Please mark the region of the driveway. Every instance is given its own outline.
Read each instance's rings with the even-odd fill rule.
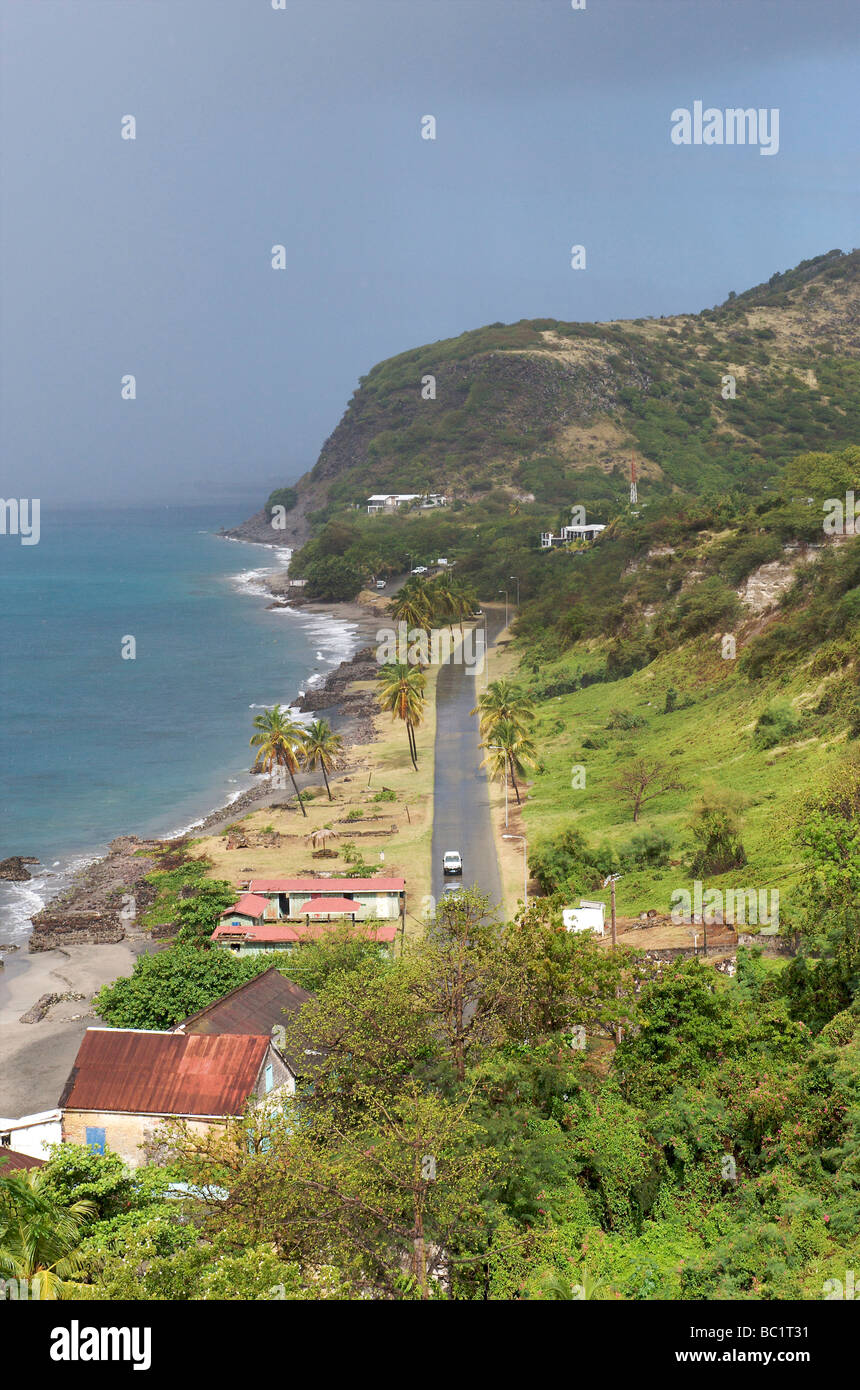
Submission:
[[[478,722],[470,713],[483,686],[484,677],[450,659],[439,671],[436,690],[436,721],[431,891],[438,899],[445,884],[461,882],[465,888],[475,885],[488,895],[493,906],[502,902],[501,884],[490,814],[488,778],[480,765],[483,754],[479,745]],[[463,860],[463,876],[444,876],[442,869],[443,854],[448,850],[459,850]],[[504,625],[502,616],[487,609],[488,640],[491,644]]]

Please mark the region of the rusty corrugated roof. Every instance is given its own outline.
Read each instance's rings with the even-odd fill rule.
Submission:
[[[270,1041],[269,1036],[181,1034],[133,1030],[88,1028],[60,1100],[60,1108],[171,1115],[241,1115],[251,1094]]]
[[[3,1145],[0,1149],[0,1174],[4,1175],[12,1170],[25,1170],[45,1166],[46,1160],[38,1158],[15,1151]]]
[[[172,1031],[201,1034],[270,1034],[273,1027],[285,1024],[288,1014],[294,1013],[313,997],[309,993],[287,978],[275,967],[271,967],[177,1024]]]

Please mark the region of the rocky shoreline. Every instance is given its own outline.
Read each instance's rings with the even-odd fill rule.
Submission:
[[[268,778],[261,778],[260,785],[248,788],[231,801],[213,810],[183,833],[162,839],[142,839],[134,835],[119,836],[110,843],[107,853],[78,872],[70,884],[31,919],[33,930],[27,946],[30,953],[53,950],[71,945],[106,945],[140,937],[134,926],[135,919],[155,891],[144,881],[165,849],[199,835],[217,833],[249,812],[289,799],[283,789],[273,790]],[[353,685],[374,680],[378,667],[368,638],[374,638],[381,617],[378,607],[357,603],[329,604],[301,602],[301,607],[357,624],[360,648],[336,667],[319,686],[297,694],[291,706],[302,713],[320,713],[343,738],[345,750],[375,741],[374,716],[378,709],[372,690],[352,690]],[[4,876],[18,882],[30,876],[24,865],[39,862],[23,856],[15,856],[3,862]],[[277,571],[263,581],[284,607],[285,575]],[[353,769],[348,760],[337,776],[349,775]],[[298,777],[300,787],[313,780]]]

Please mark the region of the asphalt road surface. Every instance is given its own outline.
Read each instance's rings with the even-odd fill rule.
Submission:
[[[436,692],[436,722],[431,891],[438,900],[446,883],[462,883],[464,888],[475,885],[489,896],[492,906],[501,903],[501,884],[490,815],[488,778],[480,765],[483,755],[479,742],[477,718],[470,715],[486,677],[450,659],[439,671]],[[444,875],[442,867],[443,855],[447,850],[459,850],[463,860],[463,876]],[[491,644],[503,626],[503,618],[487,611],[488,638]]]

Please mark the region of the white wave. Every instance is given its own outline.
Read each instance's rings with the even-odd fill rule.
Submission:
[[[3,938],[20,945],[28,938],[32,930],[31,919],[42,910],[61,892],[67,888],[76,874],[96,861],[105,852],[106,846],[92,853],[74,855],[66,860],[53,861],[50,872],[37,870],[28,881],[19,883],[11,882],[0,882],[0,932]]]

